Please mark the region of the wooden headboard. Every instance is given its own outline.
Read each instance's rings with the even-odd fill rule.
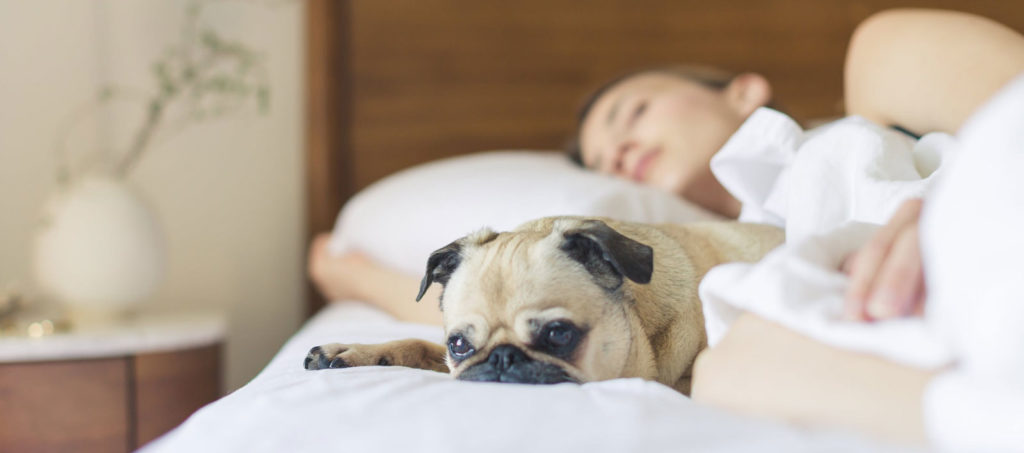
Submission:
[[[761,72],[772,82],[778,104],[799,120],[842,114],[842,68],[847,42],[856,24],[876,11],[897,6],[917,6],[959,9],[993,17],[1019,30],[1024,29],[1024,3],[1012,0],[939,1],[849,0],[523,0],[504,2],[482,0],[313,0],[307,3],[308,126],[307,131],[308,234],[329,230],[342,203],[355,192],[389,173],[432,159],[490,149],[560,149],[574,132],[576,110],[587,93],[611,78],[631,70],[670,63],[702,63],[736,71]],[[323,303],[311,292],[309,314]]]

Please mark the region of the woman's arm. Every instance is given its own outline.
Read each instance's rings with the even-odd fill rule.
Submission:
[[[894,441],[921,443],[925,441],[922,413],[922,397],[924,388],[933,373],[896,364],[871,356],[827,346],[748,313],[741,316],[718,345],[700,354],[695,364],[692,396],[694,400],[749,415],[779,418],[802,425],[836,427],[856,430]]]
[[[827,346],[750,314],[744,314],[732,327],[720,343],[699,356],[694,371],[693,395],[696,400],[749,414],[781,418],[792,422],[842,427],[901,441],[923,441],[922,393],[932,374],[926,371],[889,362],[876,357]],[[871,241],[847,261],[850,284],[845,307],[847,318],[852,321],[878,320],[921,313],[924,283],[917,239],[917,229],[921,206],[920,200],[912,200],[905,203]]]
[[[414,302],[419,289],[420,278],[382,266],[363,254],[356,252],[351,252],[338,256],[332,255],[327,248],[330,235],[325,233],[317,236],[310,245],[308,269],[310,278],[324,297],[331,301],[350,299],[365,301],[380,307],[402,321],[441,325],[442,319],[439,304],[440,287],[436,285],[428,290],[419,303]]]
[[[960,12],[919,9],[898,9],[875,14],[858,26],[850,42],[845,67],[845,96],[848,113],[860,115],[883,125],[897,125],[919,134],[935,131],[955,133],[970,114],[1017,74],[1024,72],[1024,36],[1005,26],[989,19]]]

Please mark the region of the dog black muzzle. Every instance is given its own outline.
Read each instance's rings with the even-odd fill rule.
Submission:
[[[533,360],[517,347],[512,345],[500,345],[492,350],[486,360],[468,368],[458,376],[459,380],[487,382],[519,383],[530,384],[554,384],[566,382],[577,382],[562,368],[553,364]]]

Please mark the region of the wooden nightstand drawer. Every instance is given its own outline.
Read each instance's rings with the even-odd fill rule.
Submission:
[[[141,354],[125,357],[104,359],[9,363],[0,363],[0,450],[23,452],[43,451],[108,452],[131,451],[178,425],[197,409],[220,396],[220,344],[208,346],[171,352]]]
[[[220,397],[221,370],[220,365],[221,347],[217,345],[188,351],[146,354],[137,356],[134,361],[136,425],[136,449],[180,424],[194,411]]]
[[[20,452],[39,451],[126,451],[129,447],[129,371],[128,360],[114,359],[29,363],[0,364],[0,444],[4,451]]]

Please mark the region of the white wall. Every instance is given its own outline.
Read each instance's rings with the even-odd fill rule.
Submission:
[[[225,36],[242,40],[266,55],[271,85],[271,110],[263,117],[251,109],[242,114],[197,125],[149,149],[130,178],[156,208],[167,237],[169,257],[167,277],[150,304],[157,309],[220,307],[229,317],[229,333],[226,361],[226,389],[234,389],[253,377],[299,325],[303,308],[303,209],[304,39],[302,2],[219,1],[207,8],[203,19]],[[152,90],[151,63],[160,52],[178,39],[185,8],[182,0],[0,0],[0,286],[12,282],[30,285],[31,239],[43,200],[54,187],[54,146],[59,125],[76,106],[93,97],[103,82]],[[118,115],[105,116],[76,130],[73,145],[78,150],[115,148],[134,129]]]

